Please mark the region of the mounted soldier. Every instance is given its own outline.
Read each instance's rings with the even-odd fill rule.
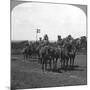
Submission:
[[[45,34],[43,40],[42,39],[40,36],[39,40],[39,44],[37,48],[36,49],[39,59],[40,57],[40,50],[44,47],[49,45],[49,41],[48,36],[49,35]],[[40,58],[39,61],[40,62],[41,62]]]
[[[44,46],[49,45],[49,39],[47,34],[45,34],[44,37],[43,42]]]
[[[61,54],[61,57],[63,65],[63,66],[68,66],[68,63],[70,57],[70,62],[73,60],[71,60],[73,56],[74,57],[75,57],[74,52],[73,44],[72,44],[74,39],[73,39],[71,35],[67,35],[69,36],[65,38],[64,37],[63,42]],[[66,64],[67,65],[65,65],[65,64]],[[70,64],[71,64],[71,63],[70,63]]]
[[[73,39],[71,35],[67,35],[69,36],[64,39],[64,45],[63,43],[64,47],[68,50],[69,53],[73,47],[73,44],[72,43],[74,39]]]
[[[62,44],[62,39],[60,35],[56,36],[58,37],[57,44],[58,45],[61,47],[63,43]]]

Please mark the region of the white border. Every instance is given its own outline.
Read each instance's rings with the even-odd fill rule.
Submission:
[[[21,1],[37,1],[46,2],[50,2],[63,3],[76,4],[87,4],[88,3],[87,0],[18,0]]]
[[[9,88],[10,86],[10,0],[1,0],[0,3],[0,32],[1,30],[0,35],[0,90],[9,90],[8,86]],[[60,90],[60,89],[65,90],[74,90],[78,89],[85,90],[90,90],[89,82],[90,78],[89,79],[90,75],[90,69],[89,71],[90,66],[89,53],[90,48],[89,46],[90,46],[89,42],[90,36],[89,37],[90,32],[88,27],[88,84],[87,86],[71,86],[63,87],[51,88],[51,90],[57,90],[55,89]],[[89,5],[90,5],[90,1],[89,3],[90,0],[38,0],[34,0],[36,1],[52,2],[66,3],[77,4],[88,4],[88,9],[90,8]],[[40,89],[43,90],[50,90],[50,88],[42,88],[44,89]],[[90,14],[89,9],[88,11],[88,16],[89,16],[90,16]],[[89,27],[89,17],[88,17],[88,25]],[[35,1],[33,0],[31,0],[33,1]]]
[[[10,0],[1,0],[0,3],[0,90],[9,90],[8,87],[10,87],[10,10],[9,12],[10,4]]]

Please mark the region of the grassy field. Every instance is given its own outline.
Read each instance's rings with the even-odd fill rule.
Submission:
[[[61,72],[60,68],[60,64],[58,60],[58,70],[54,71],[47,71],[43,72],[41,68],[41,66],[42,65],[38,64],[37,59],[29,59],[25,61],[24,60],[22,55],[12,55],[11,58],[11,85],[12,89],[20,89],[35,88],[53,87],[66,86],[81,85],[86,85],[87,83],[87,59],[86,55],[77,55],[75,59],[75,65],[73,70],[64,71],[63,69]]]

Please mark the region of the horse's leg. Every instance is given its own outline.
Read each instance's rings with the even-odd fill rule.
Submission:
[[[72,68],[74,64],[74,58],[72,58]]]
[[[43,56],[39,56],[38,61],[38,63],[42,64],[42,60],[43,62],[42,57]]]
[[[55,57],[54,64],[54,69],[56,69],[56,59]]]
[[[25,53],[24,58],[24,62],[27,58],[27,55]]]
[[[66,65],[65,65],[67,68],[68,64],[68,59],[66,59]]]
[[[40,62],[41,60],[41,58],[38,54],[38,63],[42,63]]]
[[[57,64],[58,58],[56,58],[55,65],[55,69],[57,69]]]
[[[26,54],[24,57],[24,62],[26,59]]]
[[[64,59],[62,57],[61,63],[61,67],[63,70],[64,64]]]
[[[75,55],[72,59],[72,66],[74,66]]]
[[[69,58],[68,56],[66,59],[66,65],[65,70],[67,71],[68,70],[68,66]]]
[[[67,58],[66,63],[66,67],[68,67],[68,64],[69,58]]]
[[[28,55],[27,53],[26,58],[28,61]]]
[[[56,57],[54,60],[54,69],[56,69]]]
[[[61,59],[61,67],[62,69],[62,64],[63,64]]]
[[[70,56],[70,68],[72,65],[72,58]]]
[[[42,64],[43,63],[43,59],[42,61],[41,57],[39,62]]]
[[[23,54],[23,57],[25,61],[25,54]]]
[[[44,72],[44,61],[42,59],[42,69]]]
[[[23,52],[24,62],[25,60],[26,54],[24,53]]]
[[[53,69],[51,67],[52,63],[50,58],[49,62],[50,70]]]
[[[42,64],[42,61],[41,63],[42,59],[40,58],[38,58],[38,63]]]
[[[27,61],[29,58],[29,54],[27,54]]]
[[[63,59],[62,57],[60,61],[61,63],[61,70],[63,67]]]
[[[71,69],[73,69],[74,59],[73,55],[71,58]]]
[[[45,70],[47,70],[47,59],[45,62]]]
[[[63,60],[63,68],[65,68],[65,57]]]
[[[53,70],[55,68],[54,61],[54,57],[53,60]]]

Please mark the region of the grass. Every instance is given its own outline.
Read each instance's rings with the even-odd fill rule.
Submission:
[[[75,66],[73,70],[64,71],[60,72],[58,70],[55,72],[51,71],[47,71],[43,72],[41,68],[41,66],[42,65],[38,64],[37,59],[33,60],[35,59],[29,59],[25,61],[23,60],[23,56],[19,55],[18,56],[16,55],[12,55],[11,58],[11,85],[12,89],[20,89],[35,88],[53,87],[66,86],[81,85],[86,85],[87,83],[87,60],[86,55],[77,55],[75,59]],[[60,64],[58,60],[58,69],[60,68]]]

